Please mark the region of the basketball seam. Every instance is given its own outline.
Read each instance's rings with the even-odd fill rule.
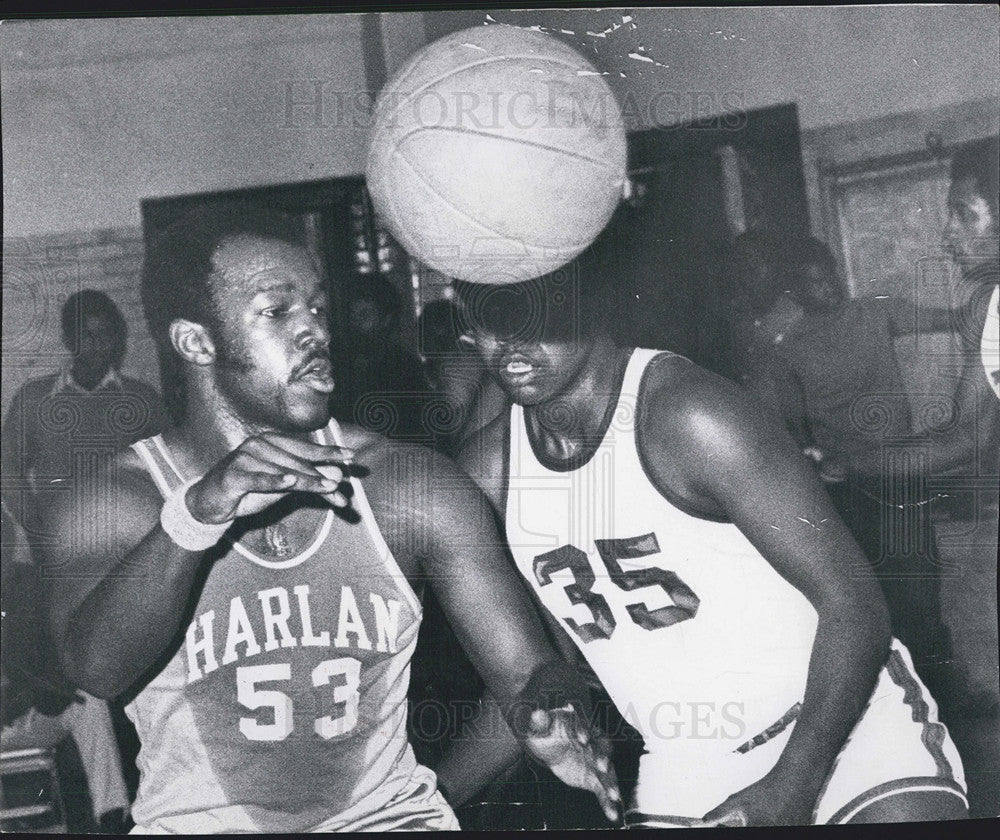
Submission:
[[[430,132],[437,131],[462,133],[480,137],[500,140],[529,146],[564,155],[568,157],[587,162],[614,173],[615,169],[606,161],[575,152],[571,150],[519,137],[512,137],[500,134],[493,134],[485,131],[456,126],[420,126],[397,138],[396,143],[397,147],[411,137],[422,132]]]
[[[443,199],[434,185],[402,154],[397,146],[395,146],[392,153],[392,157],[398,157],[410,170],[432,193]],[[503,238],[510,238],[487,226],[450,201],[446,200],[447,205],[469,222],[494,236],[503,236]]]
[[[550,57],[531,55],[504,55],[500,56],[492,56],[453,68],[443,75],[425,83],[401,99],[396,108],[391,112],[391,116],[395,116],[404,106],[413,100],[416,96],[434,85],[438,84],[466,70],[502,61],[527,60],[535,60],[552,64],[567,70],[572,70],[574,73],[583,68]],[[599,77],[603,83],[603,78]]]
[[[474,225],[494,236],[499,236],[510,241],[519,241],[512,237],[492,229],[470,215],[464,210],[448,200],[447,205],[458,214]],[[398,157],[421,182],[434,194],[443,199],[444,197],[439,194],[432,183],[425,178],[422,173],[407,160],[405,156],[400,153],[398,147],[394,147],[391,157]],[[550,248],[556,250],[571,250],[577,247],[580,243],[575,243],[569,247],[546,244],[530,244],[528,248]],[[584,248],[590,242],[589,238],[582,241]]]

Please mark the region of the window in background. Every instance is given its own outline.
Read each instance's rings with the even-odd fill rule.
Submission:
[[[941,236],[946,220],[945,208],[949,181],[947,161],[933,159],[886,166],[874,165],[866,170],[831,175],[831,189],[845,262],[846,278],[852,296],[890,296],[916,298],[924,305],[947,306],[950,260],[942,249]]]
[[[828,239],[835,252],[839,249],[850,297],[893,297],[911,302],[916,306],[945,308],[951,305],[952,261],[943,248],[942,233],[946,220],[946,204],[949,181],[949,159],[926,151],[871,160],[822,170],[820,179],[828,223]],[[955,367],[959,354],[955,336],[948,332],[926,333],[916,332],[896,339],[896,355],[917,423],[928,394],[953,395],[957,383]]]

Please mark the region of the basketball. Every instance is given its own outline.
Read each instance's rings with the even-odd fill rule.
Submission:
[[[379,93],[366,165],[367,183],[375,210],[402,246],[421,262],[455,279],[484,284],[515,283],[546,274],[570,261],[591,244],[610,219],[621,198],[626,174],[626,138],[621,114],[613,93],[600,72],[572,48],[545,33],[508,26],[487,26],[463,30],[433,42],[411,57]]]

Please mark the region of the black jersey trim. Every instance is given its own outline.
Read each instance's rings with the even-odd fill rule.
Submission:
[[[966,792],[958,782],[951,778],[933,777],[905,777],[881,784],[863,792],[841,807],[827,820],[828,824],[843,824],[847,820],[854,817],[875,800],[906,793],[912,790],[925,790],[929,788],[938,788],[943,792],[954,793],[968,808],[968,800]]]
[[[579,452],[567,459],[552,458],[539,449],[529,427],[527,413],[522,406],[522,421],[531,450],[539,464],[549,471],[560,473],[570,472],[584,467],[594,456],[603,444],[620,400],[621,391],[634,350],[619,363],[619,369],[616,374],[616,384],[611,394],[599,427],[599,431],[594,440],[590,442]]]

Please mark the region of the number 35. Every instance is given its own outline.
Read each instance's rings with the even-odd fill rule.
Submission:
[[[258,683],[291,680],[291,666],[287,663],[273,663],[259,666],[243,666],[236,669],[237,698],[241,705],[251,710],[267,707],[273,709],[273,723],[263,724],[253,717],[240,717],[239,730],[249,741],[282,741],[291,733],[293,726],[292,698],[279,690],[258,688]],[[337,717],[330,715],[317,718],[314,723],[315,732],[322,738],[327,739],[346,734],[357,725],[358,717],[360,674],[360,661],[350,657],[322,661],[312,670],[312,686],[318,688],[331,683],[334,677],[343,677],[343,682],[332,691],[335,702],[344,704],[343,713]]]
[[[673,601],[672,605],[651,610],[642,602],[626,605],[627,610],[633,622],[648,631],[663,628],[694,617],[700,602],[699,598],[675,573],[656,567],[623,571],[619,559],[635,559],[659,553],[660,549],[654,533],[641,536],[614,540],[595,540],[595,545],[613,583],[625,592],[658,584]],[[616,621],[607,601],[601,594],[592,591],[596,579],[586,554],[576,546],[567,545],[534,557],[534,572],[539,585],[551,584],[553,573],[566,569],[572,571],[575,581],[564,588],[571,604],[584,604],[591,612],[594,621],[581,624],[568,617],[564,620],[583,642],[610,638],[616,626]]]

